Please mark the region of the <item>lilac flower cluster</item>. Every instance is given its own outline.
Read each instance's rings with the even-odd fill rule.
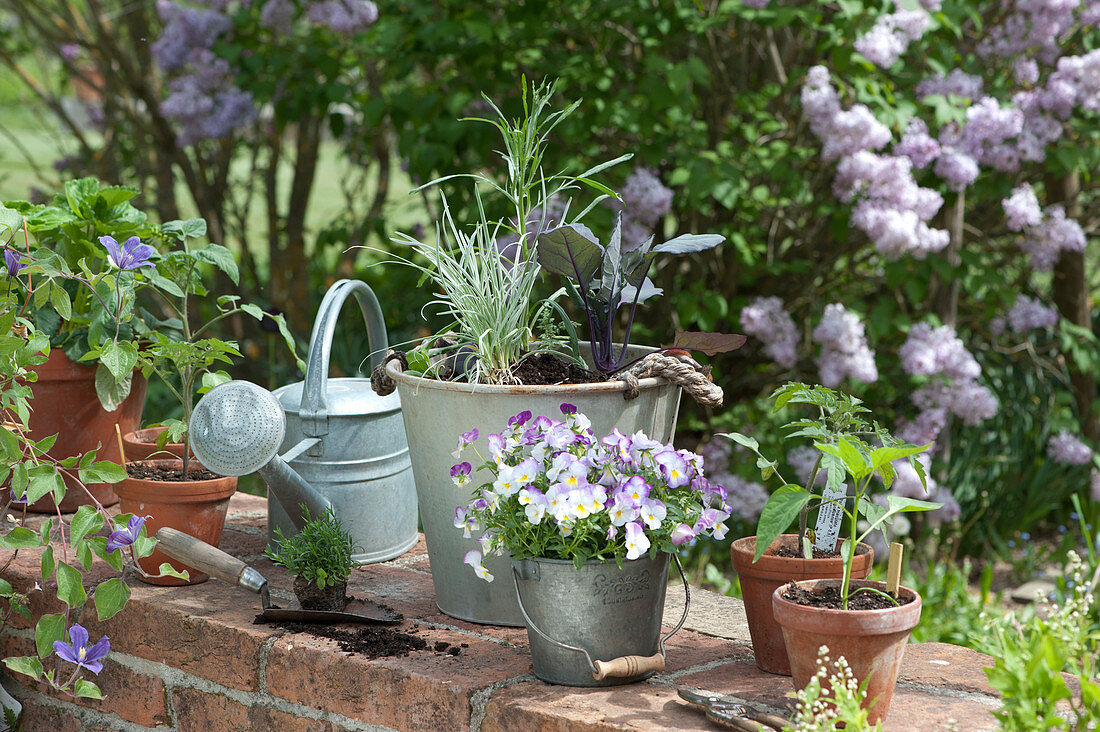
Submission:
[[[636,559],[648,552],[669,551],[702,535],[723,538],[731,511],[725,488],[711,483],[703,474],[703,457],[650,439],[640,431],[629,437],[616,430],[599,440],[593,435],[588,418],[571,405],[562,404],[563,421],[525,411],[510,419],[506,430],[486,436],[489,454],[481,468],[490,472],[495,479],[476,488],[472,502],[456,509],[454,525],[470,537],[474,531],[484,531],[478,539],[481,548],[469,551],[464,559],[482,579],[493,580],[482,561],[490,553],[570,559],[579,551],[590,557]],[[457,485],[465,485],[473,467],[464,461],[451,470]],[[455,449],[461,456],[477,438],[475,433],[465,433]]]
[[[792,468],[799,484],[808,487],[812,487],[807,485],[814,468],[821,456],[820,451],[808,445],[802,445],[791,449],[786,455],[786,461]],[[815,479],[813,488],[825,485],[827,478],[827,472],[820,469]]]
[[[800,339],[798,330],[791,316],[784,310],[782,300],[777,297],[756,297],[741,310],[740,316],[743,328],[746,333],[759,339],[765,344],[765,352],[778,364],[784,368],[792,368],[797,360],[797,349]]]
[[[1047,446],[1047,455],[1056,462],[1072,465],[1083,465],[1091,462],[1093,453],[1092,449],[1081,441],[1074,435],[1068,431],[1063,430],[1049,439]]]
[[[1006,224],[1011,231],[1021,232],[1031,227],[1037,226],[1042,222],[1043,216],[1036,194],[1030,184],[1025,183],[1013,190],[1010,196],[1002,201],[1002,206],[1007,217]]]
[[[760,9],[765,7],[769,4],[771,0],[742,0],[742,4],[748,7],[756,9]]]
[[[727,439],[715,437],[699,445],[698,452],[708,469],[710,483],[724,486],[727,492],[727,502],[730,506],[732,514],[742,520],[751,523],[757,520],[769,497],[768,491],[762,484],[746,480],[729,472],[729,461],[734,449],[734,443]],[[738,445],[741,450],[745,449]]]
[[[916,88],[916,96],[921,100],[933,95],[952,96],[968,99],[977,99],[982,96],[984,87],[982,77],[975,75],[968,74],[959,69],[954,69],[946,75],[940,74],[924,80],[919,83]]]
[[[880,16],[871,30],[855,41],[854,48],[872,63],[882,68],[888,68],[894,65],[907,48],[910,42],[919,40],[929,26],[929,15],[922,10],[901,10]]]
[[[826,68],[817,66],[811,68],[801,92],[802,104],[812,130],[823,142],[823,158],[830,160],[840,158],[834,183],[834,193],[844,202],[855,202],[851,222],[871,238],[879,252],[891,258],[907,254],[921,258],[945,248],[949,241],[948,232],[931,228],[926,224],[942,207],[943,199],[936,191],[918,186],[912,174],[913,163],[903,155],[883,155],[872,152],[885,146],[892,139],[889,130],[875,119],[864,105],[856,105],[847,111],[842,110]],[[924,165],[940,152],[939,147],[930,147],[926,128],[922,139],[920,125],[915,125],[902,148],[914,152],[920,148]]]
[[[938,509],[934,509],[925,514],[927,523],[933,527],[956,521],[961,517],[961,508],[949,488],[938,483],[930,473],[931,456],[926,452],[915,457],[923,467],[926,475],[925,480],[926,486],[921,484],[920,478],[916,470],[908,460],[902,459],[893,463],[896,472],[896,476],[889,491],[896,496],[944,504]],[[899,533],[895,524],[895,533]]]
[[[323,0],[309,4],[307,15],[310,22],[320,25],[325,25],[335,32],[349,35],[364,30],[374,23],[378,17],[378,10],[376,4],[367,0]]]
[[[945,425],[948,414],[953,414],[970,426],[996,414],[998,407],[997,399],[988,389],[977,382],[981,368],[950,326],[933,327],[925,323],[919,323],[911,329],[906,341],[899,350],[899,358],[903,368],[909,375],[935,377],[913,392],[912,400],[922,411],[916,419],[902,424],[898,431],[899,437],[913,444],[926,444],[934,441]]]
[[[233,23],[227,15],[212,9],[199,8],[169,0],[157,0],[157,11],[164,25],[161,35],[151,46],[152,55],[162,70],[170,72],[180,70],[191,60],[193,52],[211,49],[218,39],[232,29]]]
[[[1059,315],[1055,309],[1045,305],[1038,299],[1019,294],[1013,306],[1007,314],[1007,321],[1010,328],[1017,332],[1024,332],[1035,329],[1051,328],[1059,322]]]
[[[664,186],[653,170],[643,166],[636,168],[626,180],[620,194],[622,201],[609,199],[608,203],[614,209],[623,213],[622,235],[624,247],[638,247],[652,234],[659,221],[670,211],[673,191]]]
[[[1078,0],[1016,0],[1011,3],[1004,3],[1007,11],[1001,22],[990,26],[976,49],[980,55],[986,57],[998,56],[1004,58],[1010,58],[1037,51],[1038,57],[1048,62],[1057,57],[1061,44],[1062,37],[1076,21],[1074,12],[1083,4]]]
[[[256,118],[257,111],[251,94],[235,87],[229,63],[207,50],[193,52],[186,73],[171,80],[168,85],[170,94],[161,104],[161,113],[178,123],[177,143],[184,147],[206,140],[226,138],[234,131],[246,125]]]
[[[1039,271],[1050,271],[1064,251],[1080,252],[1085,250],[1086,239],[1080,224],[1075,220],[1067,216],[1064,208],[1060,204],[1046,207],[1039,225],[1024,226],[1020,249],[1029,255],[1031,266]]]
[[[847,310],[843,305],[835,303],[826,306],[822,319],[813,332],[813,341],[823,346],[817,361],[821,383],[829,387],[837,386],[844,378],[849,377],[871,384],[878,379],[878,373],[873,354],[867,343],[864,326],[858,315]]]

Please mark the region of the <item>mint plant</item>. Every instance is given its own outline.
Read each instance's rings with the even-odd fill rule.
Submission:
[[[297,577],[301,578],[321,589],[347,582],[352,569],[356,564],[352,558],[355,548],[351,537],[330,507],[323,515],[308,520],[299,533],[287,537],[277,528],[274,542],[275,548],[265,550],[265,555],[277,565],[285,567]],[[308,510],[302,505],[303,516],[308,516]]]
[[[810,557],[811,547],[807,539],[807,516],[813,502],[820,509],[814,547],[831,552],[841,525],[847,518],[848,534],[839,550],[845,564],[841,590],[843,608],[847,610],[855,547],[872,532],[890,524],[898,513],[938,509],[943,505],[887,493],[885,507],[873,501],[870,495],[874,479],[878,476],[887,490],[897,476],[894,461],[908,460],[924,484],[925,476],[923,465],[914,458],[929,447],[909,445],[898,440],[876,422],[867,422],[863,415],[870,413],[857,398],[822,386],[789,383],[773,392],[774,410],[778,411],[789,404],[808,404],[817,408],[817,418],[797,420],[786,425],[786,439],[809,438],[819,455],[804,487],[784,480],[778,470],[778,463],[761,454],[757,440],[739,433],[723,435],[756,453],[763,481],[777,476],[782,484],[768,499],[758,520],[754,561],[758,560],[798,516],[799,520],[799,541],[806,555]],[[823,471],[826,476],[825,491],[820,495],[814,493],[817,476]],[[867,522],[859,531],[860,516]],[[852,508],[847,507],[849,496],[852,500]]]

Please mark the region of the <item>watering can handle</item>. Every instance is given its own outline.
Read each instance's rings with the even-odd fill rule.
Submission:
[[[388,346],[388,338],[379,303],[371,288],[361,280],[338,280],[329,288],[320,306],[311,336],[303,390],[299,413],[305,434],[309,437],[322,437],[328,433],[327,416],[327,385],[331,347],[337,318],[348,295],[354,295],[358,301],[367,328],[372,367],[377,366],[385,357]]]

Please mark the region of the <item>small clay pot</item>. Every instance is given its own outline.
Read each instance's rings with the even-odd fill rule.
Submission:
[[[781,627],[790,661],[795,689],[803,689],[817,671],[817,660],[820,646],[828,646],[830,659],[845,658],[855,679],[860,683],[867,682],[867,695],[863,707],[869,711],[868,723],[872,725],[886,717],[910,632],[920,620],[921,599],[918,593],[906,587],[899,587],[899,597],[911,597],[912,601],[896,607],[874,610],[843,610],[803,606],[783,598],[784,588],[780,587],[773,592],[772,601],[775,618]],[[802,589],[814,592],[841,585],[841,579],[806,580],[795,583]],[[871,587],[884,591],[886,583],[852,580],[851,588]]]
[[[169,459],[173,457],[183,459],[183,443],[167,443],[162,450],[157,447],[157,439],[167,428],[163,426],[158,426],[125,433],[122,436],[126,459],[130,461],[153,459]]]
[[[844,563],[840,557],[815,559],[777,556],[766,552],[756,563],[752,562],[756,548],[755,535],[735,540],[731,546],[732,566],[739,576],[748,624],[757,666],[762,670],[773,674],[792,675],[782,632],[772,613],[772,595],[777,588],[791,581],[818,578],[843,578]],[[873,548],[861,542],[853,562],[853,579],[864,579],[869,574],[873,561]],[[798,534],[782,534],[767,551],[773,552],[781,548],[797,549],[798,545]]]
[[[182,481],[161,481],[129,477],[114,486],[120,500],[119,512],[151,517],[144,524],[148,536],[154,536],[161,527],[174,528],[216,547],[222,534],[230,498],[236,490],[238,478],[221,476],[213,479]],[[144,583],[167,586],[193,585],[206,581],[209,575],[170,558],[158,550],[154,550],[153,554],[138,561],[142,570],[150,574],[158,574],[160,565],[165,561],[179,571],[187,570],[190,576],[188,581],[173,577],[139,577]],[[147,464],[181,468],[182,460],[149,460]]]
[[[346,594],[348,583],[344,582],[333,585],[327,585],[324,589],[320,589],[312,581],[300,576],[295,578],[294,591],[302,608],[308,610],[335,611],[343,611],[347,603]]]

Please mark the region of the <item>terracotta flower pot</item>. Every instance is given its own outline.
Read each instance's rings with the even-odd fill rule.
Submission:
[[[145,523],[147,535],[152,536],[162,527],[167,526],[181,531],[214,546],[218,546],[224,525],[230,497],[236,490],[237,478],[220,476],[214,479],[183,481],[160,481],[130,477],[114,486],[120,500],[120,512],[151,516]],[[162,563],[167,562],[178,570],[188,570],[190,577],[188,581],[171,577],[139,578],[150,584],[171,586],[199,584],[210,577],[155,550],[151,556],[141,559],[138,563],[146,573],[157,574]],[[180,460],[151,460],[147,464],[178,467],[182,464]]]
[[[135,370],[130,394],[114,412],[106,412],[100,404],[95,387],[95,367],[71,361],[61,349],[52,349],[46,363],[32,368],[39,377],[33,385],[32,415],[29,422],[31,438],[38,440],[57,433],[57,440],[49,453],[52,457],[61,458],[84,453],[100,446],[97,459],[119,462],[120,457],[115,428],[116,423],[124,434],[139,427],[148,382]],[[65,476],[66,492],[60,506],[61,511],[73,511],[91,501],[75,480]],[[86,487],[104,507],[112,505],[119,499],[110,483],[93,483]],[[51,493],[28,507],[31,511],[54,512],[56,504]]]
[[[774,615],[781,627],[790,660],[795,688],[804,688],[817,671],[817,658],[820,646],[827,646],[831,660],[844,656],[856,680],[860,683],[867,681],[867,697],[863,707],[869,710],[869,723],[873,725],[886,716],[895,686],[905,647],[911,631],[920,620],[921,600],[919,593],[901,586],[898,596],[914,598],[912,602],[900,606],[877,610],[844,610],[819,608],[800,605],[782,598],[783,588],[777,588],[772,597]],[[806,580],[796,583],[801,588],[812,592],[841,585],[842,579]],[[852,580],[852,587],[872,587],[883,591],[886,583]]]
[[[169,459],[173,457],[183,459],[183,443],[167,443],[162,450],[157,448],[157,439],[167,428],[163,426],[159,426],[128,432],[123,432],[122,436],[126,459],[130,461],[153,459]]]
[[[843,562],[841,558],[806,559],[799,557],[784,557],[766,553],[754,565],[753,560],[756,548],[755,535],[736,540],[731,546],[733,568],[738,573],[751,638],[757,665],[762,670],[770,673],[792,675],[782,632],[772,613],[772,595],[777,588],[791,581],[819,578],[843,578]],[[853,578],[862,579],[869,575],[874,555],[873,550],[869,545],[861,543],[853,562]],[[768,553],[784,547],[795,549],[798,544],[798,536],[794,534],[783,534],[773,543]]]

